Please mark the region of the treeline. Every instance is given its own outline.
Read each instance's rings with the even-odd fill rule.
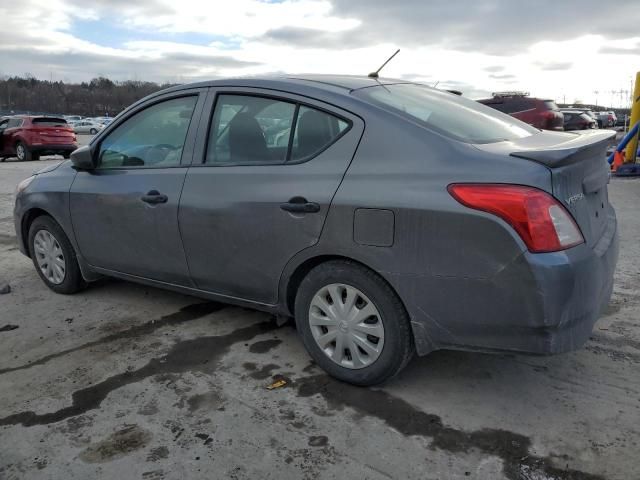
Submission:
[[[65,83],[61,81],[39,80],[29,75],[22,77],[6,77],[0,78],[0,115],[24,113],[49,114],[73,114],[87,116],[114,116],[134,102],[156,91],[169,87],[169,83],[161,85],[151,82],[137,81],[115,81],[102,77],[95,78],[88,82],[83,82],[79,84]]]

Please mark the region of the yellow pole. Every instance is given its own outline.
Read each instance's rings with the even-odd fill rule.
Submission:
[[[632,101],[630,116],[630,124],[629,128],[632,128],[640,119],[640,72],[637,71]],[[626,145],[625,163],[631,162],[635,162],[636,160],[635,156],[638,148],[638,137],[636,136]]]

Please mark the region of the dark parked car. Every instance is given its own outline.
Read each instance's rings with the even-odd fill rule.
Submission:
[[[512,116],[539,129],[563,131],[563,116],[559,109],[553,100],[530,97],[526,93],[514,92],[501,92],[494,93],[492,98],[478,100],[479,102],[497,110]]]
[[[40,155],[53,154],[60,154],[69,159],[70,153],[78,147],[76,137],[72,129],[63,118],[35,116],[16,116],[0,120],[0,157],[3,161],[7,157],[15,156],[21,161],[39,160]]]
[[[578,110],[562,110],[564,118],[564,131],[593,129],[598,128],[597,121],[593,117],[586,113]]]
[[[311,76],[303,78],[222,80],[175,87],[150,96],[131,106],[68,161],[51,167],[22,182],[17,189],[14,217],[20,250],[31,258],[46,286],[59,293],[75,293],[103,274],[295,318],[303,343],[317,363],[334,377],[363,386],[380,382],[401,371],[416,351],[420,356],[441,348],[554,353],[579,348],[588,338],[603,307],[609,302],[618,250],[616,217],[607,195],[609,173],[603,151],[612,132],[599,131],[584,135],[542,132],[518,120],[463,97],[416,84],[363,77]]]

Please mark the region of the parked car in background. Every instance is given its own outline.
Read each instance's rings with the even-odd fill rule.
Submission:
[[[61,154],[65,158],[69,158],[71,152],[78,147],[75,133],[63,118],[35,116],[21,116],[13,117],[0,121],[0,158],[16,156],[20,161],[38,160],[40,155],[51,154]]]
[[[73,122],[72,127],[75,133],[96,135],[96,134],[105,127],[105,125],[93,121],[83,120]]]
[[[601,127],[606,128],[616,126],[617,122],[617,118],[615,112],[611,111],[605,111],[603,112],[598,112],[597,116],[599,123]]]
[[[530,97],[527,92],[497,92],[489,99],[482,99],[477,101],[483,104],[514,117],[539,129],[563,131],[563,116],[556,104],[553,100]]]
[[[69,123],[79,121],[83,119],[83,117],[79,115],[64,115],[63,118]]]
[[[106,126],[107,125],[114,119],[111,117],[94,117],[89,119],[87,119],[97,123],[99,123]]]
[[[592,117],[583,111],[579,110],[562,110],[564,118],[564,131],[593,129],[598,128],[597,121]]]
[[[399,372],[417,351],[421,356],[438,349],[505,350],[550,354],[579,348],[590,336],[594,324],[611,295],[618,248],[616,215],[607,197],[609,173],[602,159],[612,131],[579,135],[542,131],[469,99],[418,84],[369,77],[309,76],[305,77],[213,81],[178,86],[151,95],[130,107],[68,161],[26,179],[17,188],[14,216],[18,247],[31,258],[41,280],[54,292],[71,294],[103,274],[295,318],[303,343],[316,363],[336,378],[363,386],[382,382]]]

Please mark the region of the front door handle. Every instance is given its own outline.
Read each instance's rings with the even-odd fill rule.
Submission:
[[[309,202],[303,197],[297,197],[290,198],[289,202],[283,203],[280,206],[281,209],[292,213],[316,213],[320,211],[320,205],[314,202]]]
[[[157,190],[151,190],[141,197],[142,201],[149,204],[156,204],[165,203],[168,201],[168,197],[164,194],[160,194]]]

